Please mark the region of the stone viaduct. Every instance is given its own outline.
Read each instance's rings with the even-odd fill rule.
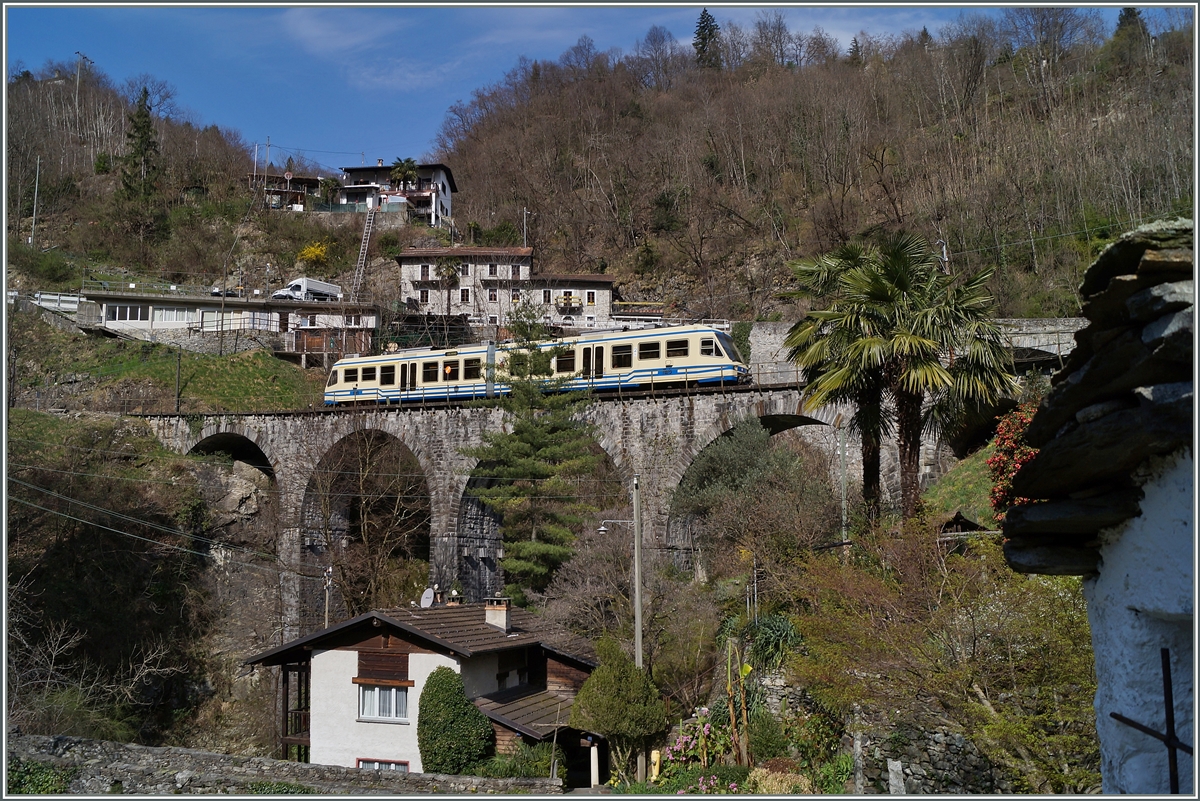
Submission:
[[[500,544],[494,526],[471,516],[474,500],[465,494],[477,461],[461,451],[482,444],[483,432],[503,429],[506,424],[499,409],[456,406],[433,408],[412,407],[309,412],[150,416],[147,421],[163,444],[179,453],[225,451],[273,476],[279,496],[282,533],[279,556],[285,564],[299,564],[304,538],[306,497],[320,459],[346,438],[365,431],[383,431],[410,449],[420,464],[430,494],[431,581],[446,587],[459,578],[472,596],[498,590],[495,574],[496,551]],[[630,497],[633,476],[638,474],[642,500],[643,540],[647,547],[666,547],[671,493],[701,450],[744,418],[755,417],[774,433],[800,426],[830,426],[840,413],[848,421],[852,411],[831,406],[807,410],[797,386],[776,385],[718,391],[665,394],[634,399],[598,398],[584,413],[597,430],[597,442],[615,466]],[[857,466],[857,446],[847,442],[847,454]]]
[[[307,500],[319,461],[344,439],[368,431],[382,432],[402,443],[418,460],[430,495],[430,581],[446,588],[458,579],[472,601],[500,589],[496,566],[500,543],[495,522],[467,490],[478,461],[461,451],[482,444],[482,433],[502,429],[507,425],[498,409],[457,406],[441,406],[274,413],[239,413],[148,416],[147,420],[163,444],[180,453],[222,451],[260,468],[274,479],[279,498],[281,535],[278,555],[284,564],[298,568],[305,557]],[[634,475],[640,476],[644,545],[650,548],[687,549],[690,545],[668,525],[672,493],[699,452],[742,419],[756,417],[773,433],[803,426],[804,437],[829,454],[831,469],[837,469],[838,436],[833,427],[839,416],[848,421],[853,410],[831,406],[811,410],[804,405],[795,366],[786,360],[786,323],[756,323],[750,334],[751,362],[759,384],[735,389],[663,393],[648,397],[597,397],[584,414],[597,430],[597,442],[615,466],[629,499]],[[1017,364],[1056,366],[1074,346],[1073,333],[1087,321],[1074,318],[1063,320],[1001,320]],[[922,447],[922,475],[928,482],[953,463],[940,443],[928,442]],[[285,577],[285,639],[298,635],[299,579]],[[859,444],[847,434],[845,446],[850,481],[862,480]],[[883,464],[885,498],[894,489],[895,443],[884,443]]]

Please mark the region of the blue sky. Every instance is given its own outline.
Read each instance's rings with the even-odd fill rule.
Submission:
[[[37,71],[50,60],[74,64],[79,50],[118,85],[136,75],[149,74],[176,87],[176,102],[194,122],[236,129],[250,143],[272,142],[272,160],[281,153],[296,152],[331,168],[411,156],[420,160],[432,152],[436,133],[450,105],[501,79],[523,55],[531,59],[556,59],[586,34],[600,50],[631,51],[652,25],[661,25],[689,47],[701,6],[355,6],[42,6],[5,6],[6,65],[10,75],[19,67]],[[792,30],[808,33],[817,25],[838,39],[844,50],[855,33],[898,34],[927,27],[932,33],[961,14],[961,6],[857,6],[833,7],[779,7]],[[716,20],[752,27],[760,7],[751,6],[709,7]],[[1119,8],[1102,9],[1111,31]]]

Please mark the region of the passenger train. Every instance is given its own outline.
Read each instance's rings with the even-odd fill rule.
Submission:
[[[693,325],[634,330],[602,330],[538,343],[539,349],[557,351],[552,361],[555,377],[566,378],[564,390],[585,389],[607,391],[746,383],[751,371],[727,333],[711,326]],[[520,349],[514,342],[487,342],[456,347],[406,349],[378,356],[342,358],[331,370],[324,395],[325,406],[388,404],[437,400],[466,400],[494,396],[508,391],[502,379],[509,354]]]

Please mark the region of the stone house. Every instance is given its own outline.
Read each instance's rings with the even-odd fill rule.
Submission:
[[[1041,451],[1014,477],[1013,492],[1038,502],[1010,509],[1003,524],[1006,560],[1017,572],[1083,576],[1097,676],[1096,723],[1101,745],[1103,790],[1107,793],[1194,793],[1193,761],[1189,753],[1169,746],[1194,744],[1194,384],[1193,341],[1194,261],[1192,221],[1176,220],[1137,228],[1107,248],[1087,270],[1081,287],[1088,326],[1076,334],[1076,348],[1058,373],[1027,430],[1027,442]]]
[[[519,304],[531,304],[539,308],[543,321],[552,325],[573,328],[595,328],[613,325],[613,277],[600,274],[533,274],[532,247],[470,247],[447,248],[412,248],[395,257],[400,269],[400,288],[409,308],[415,312],[466,317],[472,325],[504,326],[511,310]]]
[[[281,668],[280,756],[314,763],[418,772],[423,771],[416,733],[421,693],[429,674],[443,665],[461,674],[467,694],[492,722],[498,753],[512,750],[517,744],[555,740],[565,753],[567,782],[588,784],[593,748],[583,747],[588,735],[568,727],[574,696],[599,662],[589,642],[548,626],[526,610],[511,607],[507,598],[490,598],[483,604],[441,603],[441,594],[431,606],[372,611],[276,647],[247,660],[246,665]],[[592,736],[596,749],[606,749],[602,739]],[[607,755],[596,750],[600,765],[607,765]]]

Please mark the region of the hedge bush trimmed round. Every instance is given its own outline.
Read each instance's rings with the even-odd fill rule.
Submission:
[[[493,746],[493,729],[487,717],[467,698],[461,675],[446,666],[437,668],[428,678],[420,695],[417,725],[417,736],[423,771],[428,773],[461,774],[488,756]]]

